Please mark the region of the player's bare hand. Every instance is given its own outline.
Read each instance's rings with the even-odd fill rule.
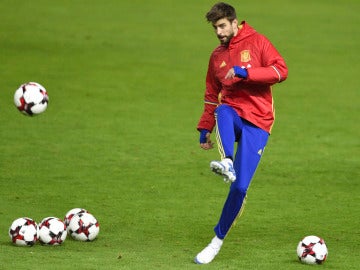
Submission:
[[[200,144],[200,147],[205,150],[208,150],[213,148],[213,143],[203,143],[205,144]]]
[[[234,67],[230,69],[227,73],[225,77],[225,79],[231,79],[235,77],[237,77],[243,79],[247,79],[248,77],[248,72],[246,68],[238,66],[234,66]]]
[[[227,73],[225,77],[225,79],[233,79],[235,77],[235,73],[234,68],[231,68]]]
[[[207,132],[205,136],[206,138],[206,142],[202,142],[200,143],[200,147],[203,149],[208,150],[213,148],[214,142],[213,144],[210,137],[211,133],[209,132]]]

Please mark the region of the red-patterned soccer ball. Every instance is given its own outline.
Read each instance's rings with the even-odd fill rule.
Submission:
[[[42,220],[39,226],[39,240],[41,244],[48,245],[59,245],[63,243],[65,241],[67,234],[66,226],[63,221],[56,217],[47,217]]]
[[[328,254],[328,250],[324,240],[322,238],[315,236],[311,235],[313,236],[307,236],[302,239],[299,243],[297,247],[297,254],[299,259],[302,263],[309,264],[322,264],[324,263],[326,259]]]
[[[99,232],[99,224],[97,220],[92,214],[88,213],[80,213],[76,214],[72,217],[68,227],[68,231],[71,236],[76,240],[83,241],[90,241],[94,240],[97,236]]]
[[[14,102],[19,111],[28,116],[33,116],[42,113],[46,110],[48,105],[49,99],[46,89],[40,84],[35,82],[30,82],[22,84],[15,92],[14,97]]]
[[[64,221],[64,222],[67,227],[68,230],[68,227],[72,218],[75,214],[84,213],[88,213],[88,211],[86,209],[82,208],[74,208],[70,210],[65,214]]]
[[[33,246],[36,242],[38,239],[38,226],[36,222],[32,219],[27,217],[22,217],[15,220],[14,220],[9,229],[9,235],[11,239],[11,240],[15,245],[22,246]]]

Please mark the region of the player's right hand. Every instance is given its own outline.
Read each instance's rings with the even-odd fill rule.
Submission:
[[[213,143],[211,142],[210,133],[211,135],[210,131],[206,130],[207,129],[203,129],[201,130],[200,131],[200,147],[206,150],[212,149],[213,147]]]

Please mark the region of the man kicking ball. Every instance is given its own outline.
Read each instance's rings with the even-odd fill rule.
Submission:
[[[274,120],[274,109],[271,88],[273,84],[284,81],[287,77],[288,70],[284,60],[269,40],[264,36],[258,33],[248,24],[244,21],[238,22],[235,9],[230,5],[222,2],[214,5],[206,15],[207,21],[211,23],[220,44],[211,54],[206,78],[205,103],[203,112],[197,127],[200,133],[200,147],[206,150],[214,148],[210,136],[211,132],[215,130],[216,140],[221,157],[221,161],[211,161],[210,166],[211,170],[222,177],[225,181],[231,183],[228,195],[218,222],[214,229],[215,235],[209,244],[195,258],[195,262],[199,264],[206,264],[211,262],[220,251],[223,241],[237,217],[241,214],[249,185],[258,165],[265,148]],[[234,146],[237,142],[236,152],[234,154]]]

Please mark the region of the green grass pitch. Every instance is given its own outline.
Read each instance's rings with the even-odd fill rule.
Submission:
[[[356,0],[335,1],[229,1],[237,8],[239,20],[243,19],[270,38],[286,60],[289,68],[289,80],[274,87],[276,122],[265,153],[251,186],[245,211],[229,234],[219,255],[209,266],[199,266],[192,263],[193,258],[210,240],[229,187],[209,171],[209,162],[219,156],[216,150],[206,152],[199,148],[196,125],[202,111],[205,76],[209,55],[218,42],[204,16],[215,1],[134,0],[130,1],[89,1],[1,0],[0,8],[0,269],[304,269],[309,267],[298,263],[295,250],[298,242],[303,236],[314,234],[325,238],[329,251],[328,261],[320,269],[359,269],[360,233],[359,140],[360,2]],[[28,216],[38,221],[47,216],[63,217],[68,210],[75,207],[87,208],[100,222],[100,234],[94,242],[80,243],[68,238],[62,246],[48,247],[38,244],[30,248],[13,247],[8,236],[8,227],[17,217]],[[28,81],[37,81],[47,88],[50,99],[49,107],[44,114],[32,118],[21,115],[13,105],[13,94],[19,85]]]

